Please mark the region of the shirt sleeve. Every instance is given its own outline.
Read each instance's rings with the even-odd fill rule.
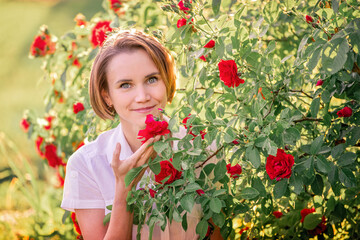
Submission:
[[[74,209],[105,209],[105,202],[102,195],[98,185],[95,180],[95,179],[90,170],[85,158],[81,153],[81,151],[77,151],[70,157],[67,164],[65,180],[63,192],[63,199],[61,205],[62,208],[69,211],[74,211]]]

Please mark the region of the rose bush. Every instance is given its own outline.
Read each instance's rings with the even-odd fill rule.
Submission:
[[[112,1],[106,0],[103,5],[106,9],[88,21],[83,17],[77,17],[73,30],[58,38],[51,36],[52,47],[45,47],[44,41],[37,45],[38,53],[29,55],[43,59],[50,90],[46,97],[45,114],[39,117],[31,110],[23,115],[29,125],[27,135],[35,141],[40,156],[45,157],[45,147],[52,143],[56,148],[56,154],[52,151],[54,159],[66,160],[82,143],[93,139],[103,130],[115,127],[119,121],[100,121],[91,109],[86,88],[92,61],[107,35],[113,28],[137,27],[156,37],[169,48],[177,61],[179,74],[177,95],[167,111],[170,118],[167,127],[171,133],[177,133],[185,124],[188,134],[182,139],[163,138],[153,146],[158,155],[146,165],[128,173],[128,184],[142,168],[148,167],[159,177],[173,179],[171,183],[161,184],[150,178],[141,182],[145,191],[132,191],[127,205],[134,213],[134,224],[164,227],[168,221],[178,221],[187,230],[187,216],[195,204],[201,205],[204,214],[196,229],[201,238],[205,237],[213,224],[219,228],[224,238],[305,239],[313,237],[324,238],[359,237],[359,181],[360,95],[359,42],[360,14],[358,1],[218,1],[176,1],[164,0],[135,2],[127,1],[110,8]],[[83,102],[84,110],[74,114],[73,103]],[[63,178],[67,167],[60,164],[54,170]],[[302,222],[301,210],[314,207],[315,211],[308,214]],[[234,174],[227,174],[229,166],[242,166]],[[170,146],[173,140],[178,140],[176,151]],[[72,63],[75,56],[81,65]],[[117,12],[119,5],[122,13]]]

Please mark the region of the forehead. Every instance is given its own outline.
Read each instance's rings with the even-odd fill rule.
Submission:
[[[145,50],[141,49],[130,49],[132,50],[127,50],[117,54],[110,60],[107,69],[106,73],[109,80],[113,78],[130,78],[130,79],[134,78],[148,75],[150,73],[157,72],[159,71],[154,62],[150,56]]]

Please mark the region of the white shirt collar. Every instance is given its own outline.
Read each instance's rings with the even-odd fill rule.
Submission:
[[[108,162],[111,163],[113,157],[113,153],[116,147],[117,142],[119,142],[121,146],[120,159],[120,160],[124,160],[131,156],[133,153],[124,135],[122,128],[121,123],[114,129],[114,131],[108,141],[107,148],[106,150]]]

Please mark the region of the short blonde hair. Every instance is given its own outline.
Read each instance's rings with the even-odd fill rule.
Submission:
[[[167,101],[171,102],[174,96],[176,87],[176,82],[175,65],[174,60],[169,51],[157,40],[153,37],[139,31],[130,31],[119,31],[108,37],[100,51],[95,58],[91,72],[89,84],[89,92],[91,105],[98,116],[103,119],[114,119],[115,113],[113,107],[108,107],[101,93],[104,90],[108,92],[108,85],[106,73],[108,65],[112,58],[118,54],[138,49],[144,49],[149,55],[158,69],[163,80],[164,80],[167,92]]]

